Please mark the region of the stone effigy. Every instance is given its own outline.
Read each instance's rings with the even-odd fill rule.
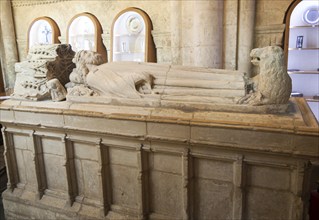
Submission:
[[[52,45],[40,45],[32,47],[30,50],[26,60],[15,64],[16,79],[13,96],[14,99],[19,99],[40,100],[51,99],[54,101],[60,101],[65,99],[66,92],[64,85],[69,82],[69,76],[75,66],[76,65],[72,62],[75,52],[72,50],[70,45],[62,44],[56,44]]]
[[[150,107],[164,107],[177,108],[185,110],[210,110],[240,112],[283,112],[287,110],[291,89],[291,80],[287,72],[282,49],[278,47],[268,47],[255,49],[251,51],[252,63],[260,67],[260,74],[252,79],[247,77],[245,73],[238,71],[192,67],[178,66],[163,64],[128,62],[103,63],[102,56],[96,52],[84,50],[77,52],[75,56],[69,45],[41,45],[31,49],[27,61],[16,64],[17,80],[13,97],[36,100],[51,99],[55,101],[66,100],[74,102],[98,103]]]
[[[217,104],[223,105],[236,104],[236,101],[245,94],[245,82],[243,78],[243,73],[236,71],[195,67],[189,67],[164,64],[143,63],[131,62],[113,62],[97,66],[91,65],[87,66],[90,70],[85,79],[86,83],[72,88],[68,90],[67,100],[74,102],[96,103],[152,107],[167,107],[187,109],[209,109]]]
[[[246,92],[249,93],[237,102],[240,104],[259,105],[282,104],[286,104],[290,98],[292,87],[292,83],[290,78],[287,72],[287,68],[284,61],[284,55],[283,51],[280,47],[276,46],[269,46],[269,47],[253,49],[250,55],[252,59],[252,63],[260,68],[260,73],[253,79],[247,79],[247,88],[251,88]]]
[[[265,100],[277,100],[278,97],[269,95],[266,90],[269,86],[267,78],[259,78],[259,84],[252,79],[245,78],[243,72],[161,64],[117,62],[93,66],[99,55],[92,52],[79,52],[74,59],[77,63],[70,76],[67,98],[70,102],[18,102],[10,99],[0,103],[0,120],[4,142],[4,153],[8,178],[7,189],[2,194],[6,219],[187,219],[244,219],[259,219],[261,215],[265,219],[307,219],[312,180],[318,179],[319,159],[318,124],[304,98],[291,98],[287,114],[260,114],[261,111],[281,110],[280,106],[287,106],[287,90],[274,92],[283,96],[279,104],[271,104]],[[58,100],[67,92],[59,79],[45,75],[42,79],[54,94],[50,98]],[[271,81],[273,88],[279,88],[276,81]],[[261,99],[249,98],[262,93]],[[266,47],[258,52],[268,52]],[[273,74],[261,71],[261,75]],[[239,104],[238,100],[246,100]]]
[[[188,67],[160,64],[141,63],[131,62],[116,62],[103,64],[98,66],[93,64],[92,59],[93,55],[89,57],[90,62],[84,62],[80,59],[78,62],[82,65],[85,63],[89,72],[85,73],[82,81],[78,80],[78,84],[68,91],[67,100],[75,102],[87,102],[125,105],[180,108],[184,109],[230,111],[249,112],[284,112],[287,108],[291,90],[291,80],[288,75],[284,64],[282,48],[276,47],[266,47],[259,49],[254,49],[251,53],[253,63],[260,66],[259,83],[252,84],[253,80],[247,78],[243,72],[237,71],[192,67]],[[251,107],[259,105],[263,107]],[[251,85],[254,89],[250,90]]]

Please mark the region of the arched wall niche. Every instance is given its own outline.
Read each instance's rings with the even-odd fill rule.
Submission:
[[[309,51],[314,49],[317,50],[319,46],[315,39],[319,37],[317,33],[319,29],[318,15],[319,13],[319,3],[315,1],[307,0],[294,0],[289,7],[286,12],[284,20],[285,25],[285,34],[284,43],[285,59],[289,69],[292,66],[288,64],[291,64],[295,61],[291,59],[290,60],[289,55],[293,54],[296,50],[300,51],[300,55],[308,60],[302,53],[306,53],[305,50]],[[315,9],[317,12],[317,21],[314,23],[308,23],[311,21],[306,21],[305,14],[310,11],[312,11],[308,9]],[[297,45],[297,36],[302,36],[302,40],[300,45]]]
[[[111,61],[126,61],[149,62],[156,62],[156,53],[155,46],[151,32],[153,28],[151,20],[147,13],[142,10],[138,8],[131,7],[123,10],[117,14],[113,21],[111,28],[111,52],[110,57]]]
[[[319,62],[312,58],[319,56],[319,39],[318,35],[319,27],[319,3],[315,1],[305,0],[295,0],[290,6],[287,11],[285,19],[285,42],[284,44],[285,56],[289,74],[290,73],[319,73],[318,66],[319,68]],[[314,16],[308,17],[312,12]],[[310,20],[314,18],[316,19],[314,21]]]
[[[52,18],[48,17],[39,17],[34,20],[30,25],[28,30],[27,41],[27,51],[29,51],[29,47],[30,48],[35,45],[44,44],[55,44],[60,43],[59,39],[58,38],[60,35],[60,31],[58,26],[54,20]]]
[[[285,18],[285,36],[284,49],[288,72],[292,80],[292,89],[293,95],[302,96],[304,97],[315,116],[319,121],[319,100],[317,97],[319,93],[318,83],[319,79],[319,59],[315,59],[319,57],[319,2],[310,0],[295,0],[287,10]]]
[[[76,15],[69,21],[67,31],[67,43],[71,45],[73,50],[76,52],[80,50],[90,50],[98,53],[102,55],[104,61],[107,62],[107,52],[102,40],[102,27],[100,23],[96,17],[89,13],[85,12]]]
[[[286,62],[287,64],[288,56],[289,41],[290,29],[290,25],[291,15],[296,6],[303,0],[294,0],[290,5],[287,10],[285,14],[284,21],[285,25],[284,42],[284,50]]]

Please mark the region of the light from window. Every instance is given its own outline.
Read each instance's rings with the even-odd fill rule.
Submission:
[[[95,42],[94,38],[95,34],[95,29],[93,21],[88,17],[86,16],[79,16],[73,21],[69,28],[69,44],[71,44],[73,50],[76,52],[80,50],[89,50],[94,51],[95,46]]]
[[[31,48],[33,46],[43,44],[52,44],[52,28],[48,21],[44,20],[35,21],[30,30],[29,37],[29,48]]]

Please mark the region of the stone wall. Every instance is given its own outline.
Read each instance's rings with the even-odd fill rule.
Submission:
[[[216,112],[186,112],[170,109],[107,106],[103,105],[68,103],[6,101],[1,104],[0,120],[3,125],[3,134],[5,141],[5,155],[9,179],[8,188],[3,195],[6,219],[34,218],[40,219],[209,219],[307,219],[309,196],[311,181],[319,177],[317,172],[312,175],[312,167],[319,162],[318,125],[303,99],[295,99],[292,105],[294,111],[281,115]]]
[[[11,2],[12,6],[18,54],[6,54],[7,60],[25,61],[27,53],[27,34],[30,24],[38,17],[47,16],[55,20],[61,31],[60,42],[66,44],[66,35],[68,23],[74,15],[84,12],[93,13],[101,23],[103,31],[102,36],[105,47],[110,51],[110,35],[113,18],[122,10],[129,7],[136,7],[145,11],[149,16],[153,24],[152,36],[155,42],[157,53],[157,62],[184,65],[191,65],[216,68],[236,69],[250,73],[251,69],[249,53],[253,47],[262,47],[270,45],[281,45],[285,26],[283,22],[286,10],[293,1],[289,0],[279,0],[275,2],[264,0],[242,0],[208,1],[204,0],[198,1],[120,1],[99,0],[87,1],[53,0],[25,1],[16,0],[7,0],[1,2]],[[8,80],[14,77],[12,66],[6,63],[2,63],[2,67],[7,76],[3,78]],[[3,38],[4,45],[12,44],[7,40],[13,38]],[[8,25],[12,23],[2,18],[3,23]],[[5,87],[12,87],[13,82],[8,82]],[[3,6],[1,10],[7,10]],[[1,62],[10,62],[4,60]]]
[[[265,0],[260,0],[256,6],[256,27],[255,46],[260,47],[271,45],[282,45],[283,35],[285,28],[284,21],[286,12],[291,3],[295,1],[289,0],[283,0],[272,2]]]

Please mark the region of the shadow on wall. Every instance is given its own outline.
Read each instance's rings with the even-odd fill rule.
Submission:
[[[2,71],[2,67],[1,60],[0,58],[0,94],[5,92],[5,86],[4,79]]]
[[[2,200],[2,192],[6,189],[7,185],[7,179],[6,170],[3,153],[4,149],[3,140],[2,135],[0,135],[0,170],[0,194],[1,192],[0,201],[0,220],[5,220],[4,213],[3,205]],[[0,131],[2,127],[0,124]]]

